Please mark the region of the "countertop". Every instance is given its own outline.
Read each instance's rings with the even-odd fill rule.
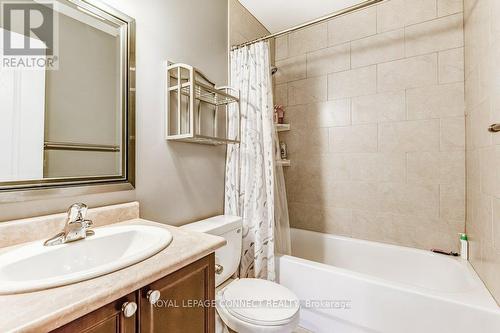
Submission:
[[[0,332],[45,332],[55,329],[134,291],[171,273],[213,252],[225,244],[225,240],[220,237],[185,230],[175,227],[140,219],[133,219],[108,226],[137,224],[150,225],[167,229],[173,234],[173,240],[169,246],[157,254],[139,263],[106,275],[70,285],[34,292],[20,294],[0,296],[0,308],[3,312],[0,316]],[[0,250],[8,250],[7,247]]]

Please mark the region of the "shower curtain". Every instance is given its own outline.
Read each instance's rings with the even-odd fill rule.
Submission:
[[[242,254],[239,273],[240,277],[253,277],[271,280],[275,280],[275,268],[274,257],[275,251],[284,252],[279,246],[289,243],[289,236],[281,235],[282,231],[290,232],[286,227],[275,225],[279,222],[284,223],[285,219],[280,216],[277,220],[275,214],[282,214],[286,210],[286,224],[288,224],[287,209],[275,204],[286,202],[286,196],[277,200],[276,195],[284,194],[284,189],[276,189],[277,185],[284,186],[282,170],[276,168],[277,138],[273,123],[273,106],[269,46],[269,42],[260,42],[231,52],[231,86],[240,91],[240,110],[241,116],[240,145],[228,145],[226,167],[225,198],[225,213],[243,217],[243,239]],[[234,135],[237,130],[237,112],[230,112],[229,127],[229,134]],[[277,182],[276,176],[282,177]]]

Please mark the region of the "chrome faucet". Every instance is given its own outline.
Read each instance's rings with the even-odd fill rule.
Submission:
[[[93,224],[91,220],[86,220],[85,218],[88,208],[85,204],[81,203],[77,203],[70,206],[67,213],[67,217],[65,225],[63,232],[62,232],[47,240],[44,243],[45,246],[50,246],[62,244],[79,240],[84,239],[88,236],[94,235],[94,231],[89,229]]]

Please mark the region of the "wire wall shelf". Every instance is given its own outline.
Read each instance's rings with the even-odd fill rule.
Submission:
[[[239,144],[240,129],[239,92],[231,87],[217,87],[202,73],[192,66],[179,63],[168,63],[167,68],[166,115],[167,113],[166,136],[167,140],[213,145]]]

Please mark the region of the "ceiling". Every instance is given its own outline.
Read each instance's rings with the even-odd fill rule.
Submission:
[[[277,32],[306,22],[332,13],[345,8],[363,2],[360,0],[239,0],[241,4],[247,8],[271,33]]]

